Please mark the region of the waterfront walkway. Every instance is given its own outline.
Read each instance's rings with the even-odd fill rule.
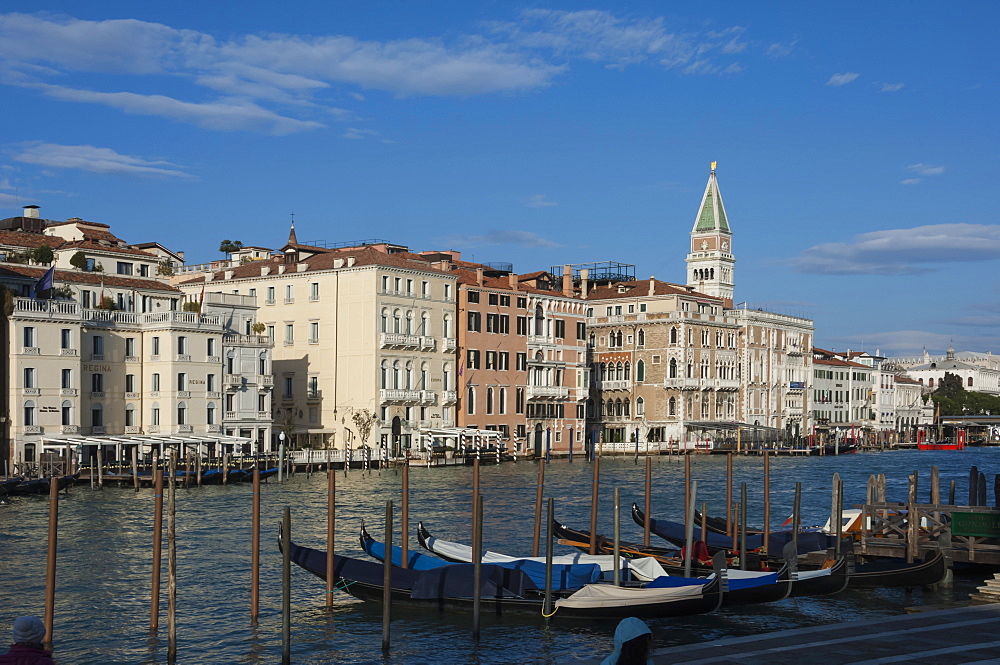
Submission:
[[[860,621],[780,631],[750,636],[717,640],[655,650],[653,660],[656,665],[760,664],[765,665],[874,665],[884,663],[913,663],[923,665],[936,665],[1000,663],[1000,604],[987,604]]]

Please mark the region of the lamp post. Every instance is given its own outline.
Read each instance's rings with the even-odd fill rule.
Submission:
[[[835,443],[835,455],[839,455],[839,442],[840,438],[841,428],[837,427],[835,430],[834,445]]]
[[[279,455],[278,478],[279,483],[283,482],[283,478],[285,457],[285,443],[286,435],[284,431],[279,433]]]

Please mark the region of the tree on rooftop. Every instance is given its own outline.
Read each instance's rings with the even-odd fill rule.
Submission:
[[[227,239],[220,242],[219,251],[227,255],[236,252],[243,247],[243,243],[239,240],[233,241]]]
[[[31,250],[30,257],[35,263],[46,265],[51,264],[54,259],[54,253],[51,247],[44,244]]]
[[[83,251],[78,251],[71,257],[70,262],[71,265],[82,271],[87,271],[87,258]]]

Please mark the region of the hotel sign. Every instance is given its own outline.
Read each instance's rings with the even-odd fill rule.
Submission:
[[[790,389],[804,389],[805,387],[805,382],[800,382],[792,381],[794,382],[790,382]]]
[[[958,536],[995,537],[1000,537],[1000,513],[956,512],[952,512],[952,534]]]

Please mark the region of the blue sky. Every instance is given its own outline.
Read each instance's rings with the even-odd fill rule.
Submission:
[[[771,3],[747,2],[483,2],[243,3],[237,10],[210,3],[33,3],[14,0],[0,16],[0,127],[0,216],[15,215],[23,204],[38,204],[47,219],[77,217],[107,223],[128,242],[159,241],[196,262],[215,258],[222,238],[273,247],[283,244],[292,212],[300,241],[381,238],[423,249],[459,249],[469,260],[513,262],[522,273],[559,264],[611,260],[633,263],[639,276],[682,282],[689,233],[713,159],[734,234],[737,301],[816,320],[816,345],[903,354],[956,349],[1000,352],[1000,293],[996,281],[1000,244],[994,195],[998,178],[996,2]]]

